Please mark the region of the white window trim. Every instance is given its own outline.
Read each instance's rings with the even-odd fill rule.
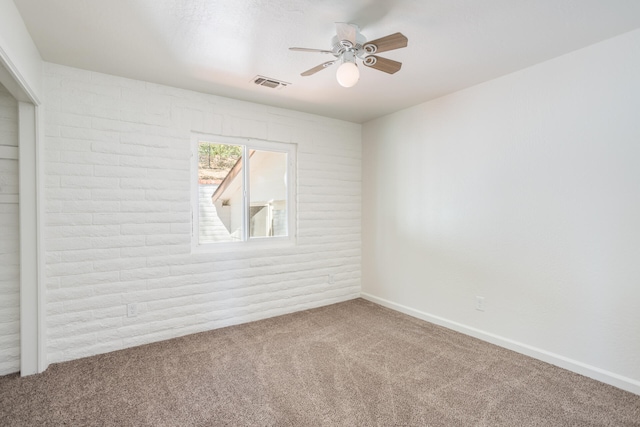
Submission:
[[[234,137],[200,133],[193,132],[191,139],[191,148],[192,146],[190,179],[192,228],[191,233],[191,253],[216,252],[223,252],[262,249],[277,247],[292,246],[296,244],[297,224],[297,145],[293,143],[287,143],[248,138]],[[247,236],[243,241],[237,242],[199,243],[199,198],[197,181],[198,173],[198,150],[200,142],[206,142],[244,146],[250,149],[287,153],[287,218],[288,236],[275,236],[264,238],[255,238],[251,239]],[[250,160],[246,158],[242,173],[244,182],[248,182],[249,166]],[[245,209],[243,213],[243,234],[248,233],[248,229]],[[248,206],[250,196],[247,192],[244,196],[244,206]]]

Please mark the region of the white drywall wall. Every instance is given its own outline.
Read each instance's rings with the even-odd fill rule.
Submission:
[[[20,371],[20,310],[19,219],[18,188],[18,103],[4,87],[0,84],[0,376]]]
[[[358,297],[360,291],[361,257],[361,125],[50,64],[45,64],[44,76],[46,213],[45,224],[48,362],[58,362],[242,322],[263,318]],[[297,244],[284,247],[227,252],[191,254],[190,170],[191,131],[297,143],[298,223]],[[138,317],[127,317],[127,303],[137,303]],[[329,273],[335,275],[335,281],[328,280]]]
[[[363,128],[363,296],[480,336],[544,358],[640,393],[640,131],[640,29],[544,63],[365,124]],[[475,310],[476,296],[485,297],[486,311]]]

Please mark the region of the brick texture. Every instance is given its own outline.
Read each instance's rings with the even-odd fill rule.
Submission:
[[[361,125],[291,111],[45,63],[45,171],[46,201],[45,228],[47,307],[47,356],[50,363],[68,360],[355,298],[360,294],[361,254]],[[191,253],[191,136],[193,132],[253,138],[297,144],[298,164],[297,244],[281,247],[210,253]],[[126,317],[127,303],[137,303],[138,317]]]

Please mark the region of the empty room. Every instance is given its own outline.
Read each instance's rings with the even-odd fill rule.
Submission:
[[[273,0],[0,0],[0,426],[640,426],[640,3],[636,0],[357,0],[351,1]]]

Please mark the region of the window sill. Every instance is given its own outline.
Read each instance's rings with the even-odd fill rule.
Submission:
[[[202,244],[196,243],[192,244],[191,253],[195,254],[208,253],[227,253],[236,252],[259,251],[288,248],[296,247],[296,238],[284,237],[281,238],[275,237],[270,238],[259,238],[241,242],[231,242],[209,243]]]

